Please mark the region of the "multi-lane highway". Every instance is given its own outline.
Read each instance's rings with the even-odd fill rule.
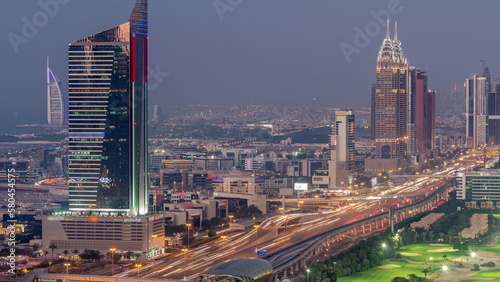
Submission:
[[[420,178],[414,179],[373,196],[367,197],[361,201],[356,201],[352,198],[349,205],[322,213],[278,215],[268,219],[261,223],[259,227],[247,232],[241,231],[229,234],[225,240],[220,238],[190,250],[184,253],[180,252],[171,255],[159,261],[153,262],[141,268],[141,277],[150,278],[160,278],[181,279],[185,277],[189,280],[193,280],[200,273],[212,266],[226,260],[248,257],[256,257],[256,250],[264,250],[269,254],[292,246],[298,242],[326,231],[378,213],[385,213],[390,206],[397,206],[409,204],[412,200],[405,198],[402,202],[391,198],[395,195],[422,195],[430,193],[443,182],[434,176],[442,175],[448,177],[454,175],[456,171],[471,169],[476,164],[463,160],[470,160],[478,156],[466,155],[442,170],[434,173],[431,177],[424,175]],[[136,275],[136,269],[131,269],[116,275],[122,277]],[[385,197],[390,198],[385,201],[379,201]],[[311,239],[310,244],[315,244]],[[338,201],[335,197],[332,201]]]
[[[287,215],[276,216],[268,219],[261,223],[259,227],[248,232],[240,232],[228,234],[226,240],[218,239],[190,250],[186,253],[179,252],[153,264],[141,268],[141,277],[150,278],[159,278],[182,279],[185,274],[188,280],[193,279],[201,272],[218,263],[231,259],[256,256],[256,249],[265,250],[269,253],[280,249],[324,231],[338,226],[354,216],[365,213],[369,215],[369,210],[377,206],[378,201],[372,201],[368,203],[353,203],[349,206],[326,213]],[[132,276],[137,274],[133,269],[115,276]],[[309,219],[305,222],[301,222],[301,219]]]

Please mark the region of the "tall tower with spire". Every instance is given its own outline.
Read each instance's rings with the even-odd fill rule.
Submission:
[[[408,64],[407,59],[404,54],[401,43],[398,38],[397,29],[397,21],[395,24],[394,36],[391,40],[389,26],[389,20],[387,20],[387,25],[386,36],[382,43],[377,59],[376,66],[376,82],[372,90],[372,131],[376,144],[376,159],[397,159],[408,155],[408,142],[410,138],[408,128],[409,119],[408,115],[409,109]]]

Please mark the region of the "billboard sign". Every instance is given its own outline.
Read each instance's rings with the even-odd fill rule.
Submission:
[[[308,184],[306,183],[295,183],[294,186],[294,190],[299,191],[307,191],[308,189]]]

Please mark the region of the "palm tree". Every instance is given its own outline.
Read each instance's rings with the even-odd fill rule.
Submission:
[[[434,233],[430,233],[429,235],[431,243],[432,242],[433,242],[434,237],[435,237]]]
[[[129,251],[128,250],[125,254],[125,257],[129,260],[130,260],[133,254],[133,252]]]
[[[417,281],[418,277],[416,274],[410,274],[408,275],[409,281]]]
[[[34,251],[37,251],[40,247],[40,245],[36,243],[32,246],[32,247]]]
[[[444,233],[439,233],[438,235],[440,238],[442,242],[443,238],[445,235]]]
[[[427,272],[428,274],[431,270],[430,271],[430,267],[425,266],[423,270],[422,271],[424,274],[425,281],[426,280]]]
[[[99,250],[96,250],[95,253],[96,260],[99,261],[105,256],[101,254]]]
[[[72,253],[75,254],[76,257],[79,253],[79,252],[76,248],[75,251],[74,249]]]
[[[28,248],[24,250],[24,254],[28,256],[31,256],[33,253],[34,252],[32,248]]]
[[[66,256],[70,253],[69,252],[68,250],[64,250],[63,253],[66,257],[68,257]]]
[[[454,231],[450,229],[447,233],[449,241],[449,244],[451,244],[451,240],[453,239],[455,233],[454,232]]]
[[[54,258],[54,250],[58,248],[57,245],[56,245],[53,243],[52,242],[49,246],[49,247],[52,251],[52,261]]]
[[[426,235],[427,237],[427,232],[422,232],[421,234],[422,238],[422,242],[425,243]]]

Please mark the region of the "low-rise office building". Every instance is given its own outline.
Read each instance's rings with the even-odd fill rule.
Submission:
[[[259,194],[263,193],[265,181],[262,177],[258,176],[257,177],[250,175],[217,175],[212,178],[212,184],[216,192],[240,193],[253,194]]]
[[[488,201],[498,203],[500,202],[500,170],[489,169],[487,170],[464,172],[459,172],[456,174],[457,184],[457,199],[468,202],[473,201],[486,202]],[[477,206],[485,207],[490,205],[478,203]],[[471,207],[476,205],[467,205]]]
[[[54,251],[56,255],[62,254],[63,250],[77,250],[82,251],[86,249],[90,249],[97,250],[104,254],[111,248],[116,248],[117,252],[126,252],[130,251],[143,254],[142,258],[151,258],[164,253],[165,239],[165,215],[160,214],[149,216],[132,217],[112,216],[104,216],[46,215],[40,216],[42,220],[42,249],[50,253]],[[58,247],[56,249],[49,248],[52,244]]]

